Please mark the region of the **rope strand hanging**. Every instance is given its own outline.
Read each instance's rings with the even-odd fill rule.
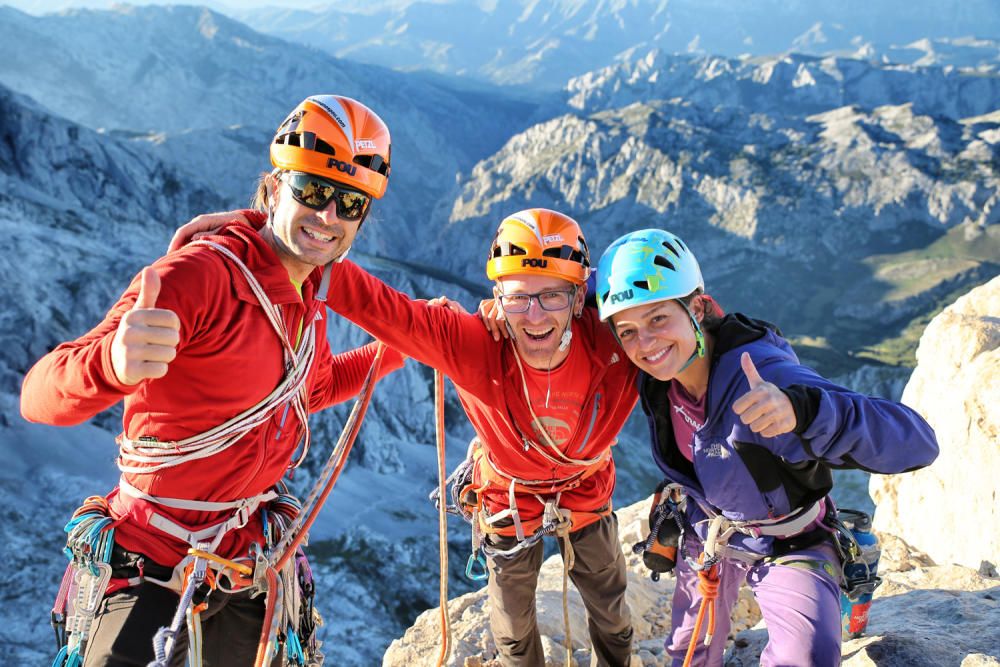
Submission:
[[[452,640],[448,604],[448,554],[447,531],[447,505],[445,501],[448,479],[446,468],[445,446],[446,442],[444,403],[445,380],[441,371],[436,370],[434,383],[435,423],[439,495],[438,510],[439,542],[440,565],[439,570],[439,602],[442,643],[437,665],[443,667],[450,656]]]
[[[290,523],[285,533],[268,558],[259,558],[257,567],[264,570],[255,572],[255,581],[260,581],[267,593],[266,622],[273,618],[277,602],[278,574],[300,546],[337,481],[358,434],[370,401],[384,354],[385,345],[379,344],[374,360],[338,441],[335,447],[297,517]],[[264,667],[275,628],[273,623],[265,622],[261,633],[255,667]]]

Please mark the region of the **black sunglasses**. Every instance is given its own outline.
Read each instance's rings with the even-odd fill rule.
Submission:
[[[295,200],[306,207],[316,210],[324,210],[331,201],[335,201],[337,216],[342,219],[352,221],[361,219],[371,202],[371,197],[361,192],[311,174],[301,172],[289,171],[284,173],[285,180]]]

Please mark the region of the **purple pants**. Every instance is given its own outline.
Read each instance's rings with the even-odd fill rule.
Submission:
[[[749,585],[760,608],[770,637],[759,661],[762,667],[814,667],[837,666],[841,664],[840,564],[832,545],[825,543],[813,548],[792,552],[773,561],[763,560],[754,566],[725,558],[719,565],[720,583],[716,609],[715,637],[709,647],[704,646],[703,641],[708,622],[707,613],[700,632],[698,645],[692,661],[692,667],[720,667],[731,624],[730,613],[737,599],[740,586],[744,581]],[[697,589],[698,576],[683,559],[679,559],[676,568],[676,586],[672,604],[672,634],[665,645],[674,667],[681,667],[691,639],[701,599]],[[702,548],[702,543],[688,534],[685,546],[690,556],[696,559]]]

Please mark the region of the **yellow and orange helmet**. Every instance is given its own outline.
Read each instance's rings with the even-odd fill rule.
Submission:
[[[378,115],[361,103],[351,98],[333,95],[316,95],[308,98],[298,105],[279,126],[270,148],[270,157],[273,166],[278,169],[304,172],[330,179],[356,189],[375,198],[381,198],[385,193],[390,167],[391,142],[388,128]]]
[[[492,244],[486,267],[488,277],[492,280],[505,276],[520,274],[536,274],[557,277],[576,284],[583,284],[589,275],[590,265],[589,251],[579,225],[571,218],[559,212],[541,208],[532,208],[515,213],[502,220]]]

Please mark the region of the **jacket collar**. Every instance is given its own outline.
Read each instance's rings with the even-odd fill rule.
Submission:
[[[287,271],[280,261],[274,249],[261,235],[258,230],[253,229],[244,224],[232,223],[221,228],[210,240],[220,244],[237,254],[261,285],[268,297],[274,305],[305,304],[311,309],[321,276],[322,267],[318,267],[311,273],[303,284],[301,297],[291,281]],[[260,303],[242,274],[237,274],[234,286],[238,298],[249,303]]]

